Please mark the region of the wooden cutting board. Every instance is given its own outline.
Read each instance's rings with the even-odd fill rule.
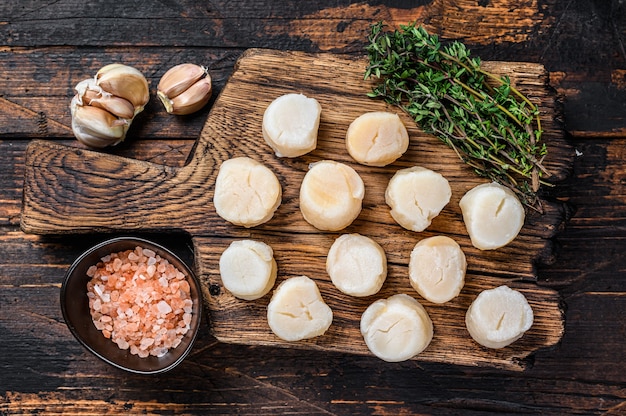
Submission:
[[[472,246],[463,224],[458,202],[467,189],[484,182],[436,138],[421,132],[410,118],[400,113],[412,139],[408,152],[395,163],[382,169],[356,164],[346,152],[343,138],[350,122],[366,111],[400,111],[380,101],[365,97],[372,85],[363,79],[366,60],[333,55],[251,49],[242,55],[231,77],[215,103],[185,167],[175,168],[42,141],[32,141],[27,150],[21,227],[26,233],[55,234],[98,232],[180,232],[190,234],[195,249],[195,271],[201,280],[212,333],[224,342],[369,354],[359,331],[360,315],[372,301],[398,293],[408,293],[423,304],[434,322],[434,341],[416,360],[524,369],[532,352],[557,344],[565,327],[558,292],[536,285],[535,264],[551,256],[551,240],[564,220],[562,205],[544,201],[545,214],[530,212],[518,238],[508,246],[494,251],[479,251]],[[353,298],[336,290],[325,271],[325,255],[338,233],[320,232],[304,221],[298,207],[299,185],[310,163],[328,158],[350,164],[362,177],[366,188],[363,211],[355,222],[342,232],[357,232],[375,239],[387,252],[389,267],[387,280],[379,294],[365,298]],[[237,300],[222,287],[218,267],[219,255],[232,241],[244,238],[260,239],[273,247],[278,267],[277,284],[289,277],[305,274],[316,281],[326,302],[334,312],[333,324],[324,336],[298,342],[283,342],[271,332],[266,320],[266,309],[271,293],[256,301]],[[218,168],[225,159],[245,155],[262,162],[276,173],[283,187],[283,202],[269,222],[252,230],[234,226],[218,217],[212,204],[213,188]],[[482,347],[471,339],[463,323],[466,309],[479,292],[505,283],[525,293],[535,313],[535,323],[520,341],[498,351]],[[426,232],[414,233],[395,224],[384,201],[385,186],[398,168],[420,165],[444,174],[453,189],[452,199]],[[460,244],[468,259],[467,282],[460,296],[440,306],[422,299],[408,284],[408,261],[411,250],[420,239],[437,234],[449,235]],[[293,159],[278,159],[262,139],[261,126],[263,112],[272,99],[292,91],[316,98],[322,107],[318,146],[312,153]],[[508,76],[540,106],[549,156],[546,164],[557,180],[567,176],[574,155],[560,128],[556,99],[547,84],[547,73],[541,65],[528,63],[487,62],[483,65],[493,72]]]

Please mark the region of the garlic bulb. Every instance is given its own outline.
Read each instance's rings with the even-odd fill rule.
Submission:
[[[189,63],[185,63],[176,66],[170,69],[164,74],[159,83],[157,89],[157,95],[163,104],[168,113],[178,115],[185,115],[193,113],[199,110],[207,104],[212,94],[212,85],[211,78],[206,68],[201,66]]]
[[[127,132],[135,116],[143,110],[149,99],[149,89],[147,80],[137,69],[123,64],[110,64],[100,69],[94,77],[79,82],[75,87],[76,95],[72,98],[70,106],[72,118],[72,129],[76,139],[89,146],[99,148],[116,145],[124,140]]]

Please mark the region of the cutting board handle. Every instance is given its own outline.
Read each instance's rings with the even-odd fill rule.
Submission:
[[[21,225],[23,232],[40,234],[58,234],[82,232],[139,230],[143,231],[184,230],[187,223],[193,219],[183,207],[188,209],[190,205],[200,205],[199,215],[209,211],[206,181],[212,170],[200,171],[192,166],[175,168],[99,152],[66,146],[47,141],[33,140],[27,148]],[[200,182],[205,182],[201,191],[196,185]]]

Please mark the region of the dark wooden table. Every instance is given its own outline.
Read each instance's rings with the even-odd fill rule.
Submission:
[[[368,1],[218,1],[106,2],[68,0],[3,2],[0,11],[0,414],[60,413],[91,414],[113,413],[282,414],[626,414],[626,220],[624,215],[626,170],[626,4],[620,0],[554,0],[516,1],[498,0]],[[535,353],[532,366],[523,372],[414,361],[392,364],[367,356],[218,343],[204,326],[189,358],[172,372],[157,376],[132,375],[111,367],[92,356],[73,338],[62,319],[58,293],[67,267],[86,247],[104,239],[104,235],[39,236],[21,232],[20,221],[25,149],[31,139],[44,139],[79,147],[70,130],[69,102],[75,84],[109,62],[123,62],[142,70],[153,86],[168,67],[187,61],[207,64],[213,76],[216,98],[244,50],[253,47],[362,55],[369,25],[379,19],[395,25],[417,20],[446,39],[461,39],[485,60],[541,62],[549,72],[551,85],[562,96],[565,131],[577,154],[569,180],[559,185],[554,197],[571,207],[571,216],[554,240],[554,255],[549,264],[537,264],[538,284],[560,291],[565,310],[565,335],[556,347]],[[165,115],[154,96],[143,114],[133,123],[127,142],[106,152],[172,166],[183,166],[211,108],[180,119]],[[173,247],[183,256],[191,257],[190,244],[183,236],[150,236]]]

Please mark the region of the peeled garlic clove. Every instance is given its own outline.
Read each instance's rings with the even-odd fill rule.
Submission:
[[[301,184],[300,193],[300,209],[304,219],[319,230],[332,231],[338,231],[350,225],[357,217],[361,211],[365,190],[363,181],[356,171],[346,164],[328,160],[322,160],[311,165]]]
[[[371,166],[385,166],[393,162],[405,153],[409,144],[409,138],[407,130],[397,114],[386,112],[369,112],[361,115],[350,124],[346,134],[346,147],[350,155],[359,163]]]
[[[407,229],[418,232],[425,230],[451,199],[451,189],[449,183],[441,174],[422,167],[417,166],[410,168],[402,169],[396,172],[389,182],[385,194],[385,200],[391,209],[391,215],[398,224]]]
[[[273,255],[273,251],[271,247],[263,242],[250,240],[233,241],[220,257],[219,264],[220,275],[225,288],[238,298],[246,300],[252,300],[260,298],[269,292],[274,285],[277,273],[277,265]]]
[[[125,99],[131,102],[135,110],[135,115],[142,111],[149,100],[149,89],[147,80],[141,72],[133,67],[116,63],[103,66],[97,73],[95,77],[96,84],[108,93]]]
[[[301,94],[290,93],[280,96],[270,103],[264,113],[262,124],[262,131],[264,139],[278,157],[295,157],[303,155],[315,149],[317,144],[318,130],[320,121],[321,107],[318,101]]]
[[[276,288],[267,308],[267,318],[271,331],[280,338],[287,341],[297,341],[323,335],[331,325],[333,318],[333,313],[331,309],[323,300],[315,281],[306,276],[291,277],[284,281]]]
[[[369,350],[380,359],[389,362],[398,362],[407,360],[422,352],[430,343],[433,337],[433,324],[427,312],[419,302],[407,294],[397,294],[385,299],[380,299],[371,304],[362,315],[360,323],[360,329],[365,342]]]
[[[77,95],[72,100],[71,104],[72,122],[72,129],[76,138],[86,145],[98,148],[102,148],[115,145],[124,140],[127,131],[130,124],[128,120],[120,119],[107,111],[97,107],[79,105]]]
[[[499,248],[508,244],[516,238],[524,224],[525,214],[523,206],[513,191],[502,185],[494,182],[479,185],[468,191],[461,199],[459,203],[462,213],[465,225],[473,245],[480,250],[490,250]]]
[[[207,104],[212,94],[212,86],[210,77],[206,77],[201,79],[180,94],[175,97],[170,99],[161,95],[159,97],[164,105],[168,113],[176,115],[184,115],[191,114],[199,110]]]
[[[340,235],[333,243],[328,253],[326,263],[326,269],[334,285],[342,292],[349,295],[360,297],[373,295],[380,290],[387,276],[387,262],[385,253],[381,246],[369,237],[355,233]]]
[[[465,255],[459,245],[452,238],[445,236],[434,236],[419,241],[411,252],[409,266],[409,276],[411,285],[422,297],[434,303],[444,303],[458,296],[464,285],[467,264]]]
[[[181,94],[202,78],[209,75],[207,69],[199,65],[188,63],[183,63],[170,68],[162,77],[157,87],[157,92],[158,94],[171,99]]]
[[[532,326],[534,318],[532,309],[524,295],[520,292],[503,285],[496,288],[482,291],[471,304],[466,313],[466,327],[474,340],[485,347],[498,349],[509,345],[521,337]]]
[[[282,188],[275,174],[268,168],[259,162],[247,157],[237,157],[223,162],[219,169],[215,184],[213,203],[216,211],[220,217],[233,224],[248,227],[254,227],[270,220],[281,202]]]

